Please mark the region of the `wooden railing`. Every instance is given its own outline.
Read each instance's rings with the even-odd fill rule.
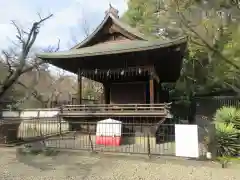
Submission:
[[[113,115],[119,116],[124,115],[137,116],[152,115],[156,115],[167,116],[169,112],[170,104],[171,103],[164,103],[162,104],[97,104],[77,105],[67,105],[61,106],[61,114],[65,115],[66,116],[89,116],[93,115],[96,116]]]

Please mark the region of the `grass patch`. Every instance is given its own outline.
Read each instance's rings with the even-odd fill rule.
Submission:
[[[47,148],[49,147],[45,148],[42,152],[45,156],[55,156],[59,154],[57,153],[61,152],[53,148]]]
[[[240,164],[240,157],[217,157],[217,161],[222,165],[222,168],[227,168],[229,164]]]
[[[25,147],[23,148],[18,148],[17,151],[18,154],[27,155],[37,155],[41,154],[47,156],[55,156],[59,154],[57,153],[61,152],[53,148],[48,148],[48,147],[41,149],[33,149]]]

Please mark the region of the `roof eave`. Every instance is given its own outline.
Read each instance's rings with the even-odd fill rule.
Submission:
[[[88,53],[80,54],[74,53],[76,54],[66,53],[67,54],[57,52],[55,53],[43,53],[37,54],[37,57],[44,60],[57,59],[76,58],[85,57],[102,55],[117,54],[123,53],[134,52],[142,51],[155,49],[166,48],[176,45],[180,45],[186,43],[187,43],[187,37],[182,37],[175,41],[172,41],[164,43],[154,44],[149,46],[137,47],[137,48],[135,47],[123,49],[115,50],[101,51]]]

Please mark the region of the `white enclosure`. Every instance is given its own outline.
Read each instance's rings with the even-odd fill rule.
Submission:
[[[20,113],[22,112],[18,111],[2,111],[2,117],[5,118],[9,118],[10,117],[11,118],[20,117]]]
[[[122,132],[122,123],[123,122],[119,121],[112,119],[111,120],[110,118],[105,120],[99,121],[97,122],[97,126],[96,135],[99,136],[121,136]]]
[[[63,132],[69,131],[69,124],[68,122],[61,119],[61,124],[57,116],[59,112],[59,110],[55,109],[26,109],[22,111],[2,111],[2,114],[3,118],[8,118],[8,120],[10,120],[16,118],[22,119],[18,127],[18,135],[17,133],[18,138],[26,138],[44,135],[54,134],[58,134],[60,131]]]
[[[199,157],[199,151],[198,132],[198,126],[196,125],[190,125],[180,124],[176,124],[175,127],[175,136],[176,156],[186,157],[197,158]]]
[[[6,118],[10,118],[17,117],[23,118],[38,117],[42,118],[45,117],[54,117],[58,115],[59,111],[57,110],[45,109],[47,110],[41,109],[34,109],[36,110],[32,110],[16,111],[2,111],[2,116]]]
[[[51,135],[60,133],[60,125],[59,121],[46,121],[48,120],[40,121],[33,121],[23,120],[19,126],[18,131],[18,138],[26,138],[39,136],[44,135]],[[61,123],[61,132],[64,132],[69,131],[69,123],[65,121],[62,120]]]

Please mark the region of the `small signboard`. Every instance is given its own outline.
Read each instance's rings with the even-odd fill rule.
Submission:
[[[196,125],[177,124],[176,124],[175,127],[175,144],[176,152],[175,150],[176,156],[186,157],[197,158],[199,157],[199,151],[198,132],[198,126]]]

